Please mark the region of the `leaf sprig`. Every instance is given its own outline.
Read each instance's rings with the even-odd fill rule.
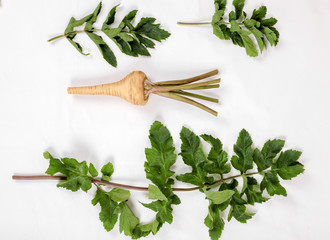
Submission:
[[[267,9],[266,6],[262,6],[258,9],[254,9],[251,17],[247,18],[247,13],[243,9],[245,4],[245,0],[233,0],[234,10],[231,11],[228,16],[228,23],[224,19],[224,15],[226,10],[227,0],[214,0],[215,8],[215,12],[211,22],[193,23],[178,22],[178,24],[186,25],[190,25],[211,24],[215,35],[222,40],[232,40],[233,44],[245,48],[246,54],[252,57],[258,56],[258,50],[251,37],[252,34],[256,41],[261,54],[267,46],[267,40],[271,46],[276,46],[279,40],[279,33],[274,26],[277,22],[277,19],[273,18],[266,18]]]
[[[209,235],[212,240],[219,239],[224,227],[224,221],[221,216],[226,208],[230,207],[228,218],[228,222],[233,218],[240,222],[244,223],[253,217],[254,213],[248,212],[246,206],[264,202],[269,199],[263,195],[265,189],[269,196],[280,195],[287,196],[286,190],[280,183],[278,176],[284,180],[289,180],[304,172],[304,167],[298,160],[301,154],[301,151],[291,150],[282,151],[284,144],[284,140],[276,139],[270,140],[266,142],[261,150],[252,146],[253,142],[248,132],[244,128],[240,133],[234,148],[235,155],[228,161],[228,154],[223,150],[221,141],[209,135],[201,135],[202,139],[211,144],[211,149],[207,157],[203,152],[200,145],[200,138],[188,129],[184,127],[180,134],[182,142],[180,155],[181,155],[185,164],[192,166],[192,172],[183,174],[177,176],[177,180],[198,186],[209,201],[209,212],[204,222],[209,229]],[[224,174],[230,173],[232,167],[241,173],[231,178],[224,178]],[[243,177],[243,184],[239,191],[237,177]],[[261,184],[251,175],[261,175],[262,179]],[[254,168],[254,164],[257,166],[258,172],[247,172]],[[217,191],[211,191],[216,185],[220,185]],[[229,183],[225,182],[230,179],[233,180]],[[214,180],[215,176],[218,180]]]
[[[117,27],[109,27],[114,23],[116,12],[118,5],[112,8],[108,14],[100,29],[93,26],[97,19],[102,7],[102,2],[100,2],[94,11],[94,12],[81,19],[77,20],[73,17],[70,20],[63,34],[52,38],[48,40],[49,42],[60,38],[65,37],[82,55],[89,55],[89,53],[84,53],[82,46],[77,42],[74,39],[78,33],[86,33],[90,39],[94,42],[100,51],[104,59],[111,65],[115,67],[117,66],[117,62],[116,57],[113,52],[101,36],[95,33],[98,32],[102,32],[114,42],[124,54],[135,57],[142,55],[145,56],[151,56],[147,48],[154,48],[155,44],[153,40],[159,41],[160,42],[170,36],[170,33],[161,28],[160,25],[155,23],[156,19],[150,17],[142,18],[135,27],[132,23],[137,13],[137,10],[130,11],[123,19]],[[76,28],[85,25],[84,30],[77,30]]]
[[[229,162],[228,153],[223,150],[221,140],[205,134],[199,136],[183,126],[180,136],[182,142],[180,154],[185,164],[191,166],[191,172],[178,175],[177,180],[197,186],[192,188],[172,188],[174,172],[170,169],[176,161],[177,156],[174,151],[173,140],[167,128],[159,122],[155,121],[150,129],[149,136],[151,147],[145,149],[146,158],[145,167],[146,177],[153,183],[146,187],[131,186],[110,182],[114,170],[113,165],[108,163],[101,168],[102,175],[101,180],[97,177],[99,173],[91,162],[88,166],[87,161],[80,162],[71,158],[57,159],[47,152],[43,156],[49,160],[49,167],[46,172],[49,176],[13,176],[13,179],[24,180],[53,179],[60,179],[58,186],[75,192],[80,189],[86,192],[94,185],[97,189],[92,205],[100,205],[99,217],[106,231],[111,231],[119,220],[119,231],[134,239],[157,233],[165,223],[173,223],[172,206],[180,204],[180,199],[173,191],[191,191],[198,190],[203,193],[209,202],[208,213],[204,221],[209,230],[210,239],[215,240],[220,239],[224,226],[223,211],[229,207],[228,222],[234,218],[240,222],[245,223],[255,215],[247,210],[247,206],[265,202],[272,196],[277,195],[288,196],[286,191],[278,179],[289,180],[304,172],[304,167],[298,160],[302,152],[294,150],[282,151],[285,141],[278,139],[268,140],[261,149],[253,147],[253,142],[248,132],[243,129],[240,133],[234,147],[235,154]],[[149,223],[142,224],[127,203],[131,194],[127,189],[144,190],[149,191],[149,199],[155,201],[141,204],[156,213],[155,219]],[[212,146],[209,153],[205,154],[201,146],[201,138]],[[237,178],[242,178],[243,184],[239,188]],[[104,189],[105,184],[114,187],[109,191]],[[262,179],[260,183],[253,175],[260,175]],[[233,168],[240,172],[236,176],[232,172]],[[256,167],[258,171],[250,171]],[[58,173],[63,175],[52,176]]]

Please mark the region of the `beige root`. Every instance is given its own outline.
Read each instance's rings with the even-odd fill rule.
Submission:
[[[117,82],[111,83],[92,86],[78,87],[68,87],[68,94],[75,94],[98,95],[107,95],[116,96],[122,98],[131,103],[137,105],[145,105],[148,100],[148,95],[145,95],[144,88],[145,90],[145,83],[148,77],[141,71],[134,71],[121,80]]]

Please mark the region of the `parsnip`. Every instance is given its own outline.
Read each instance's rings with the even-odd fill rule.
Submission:
[[[117,82],[92,86],[74,87],[68,87],[68,94],[106,95],[117,96],[135,105],[145,105],[148,101],[150,93],[188,103],[200,108],[216,116],[217,116],[217,112],[185,96],[187,96],[213,102],[218,102],[218,99],[212,98],[197,94],[186,92],[188,90],[197,90],[215,88],[219,88],[220,79],[211,80],[198,83],[193,83],[218,74],[218,70],[213,70],[213,71],[187,79],[158,82],[153,83],[147,78],[146,74],[141,71],[134,71],[121,80]]]

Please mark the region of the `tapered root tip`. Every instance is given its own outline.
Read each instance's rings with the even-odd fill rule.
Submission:
[[[73,88],[72,87],[68,87],[67,89],[67,93],[70,94],[74,94]]]

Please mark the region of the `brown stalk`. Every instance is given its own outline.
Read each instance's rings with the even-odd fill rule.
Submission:
[[[13,175],[12,178],[14,180],[67,180],[66,176],[57,176],[41,175],[27,176],[17,175]],[[108,182],[96,179],[92,179],[92,182],[95,184],[105,185],[109,186],[122,188],[126,189],[144,191],[148,191],[148,187],[135,186],[123,184],[112,182]],[[236,175],[229,177],[220,179],[214,182],[213,184],[209,185],[204,185],[211,188],[214,187],[222,182],[223,182],[236,178],[243,176],[241,175]],[[182,191],[180,192],[193,191],[198,190],[203,188],[204,186],[202,187],[181,188],[172,188],[174,192],[175,191]],[[247,176],[258,174],[260,174],[260,172],[251,172],[253,173],[249,173],[243,174]]]

